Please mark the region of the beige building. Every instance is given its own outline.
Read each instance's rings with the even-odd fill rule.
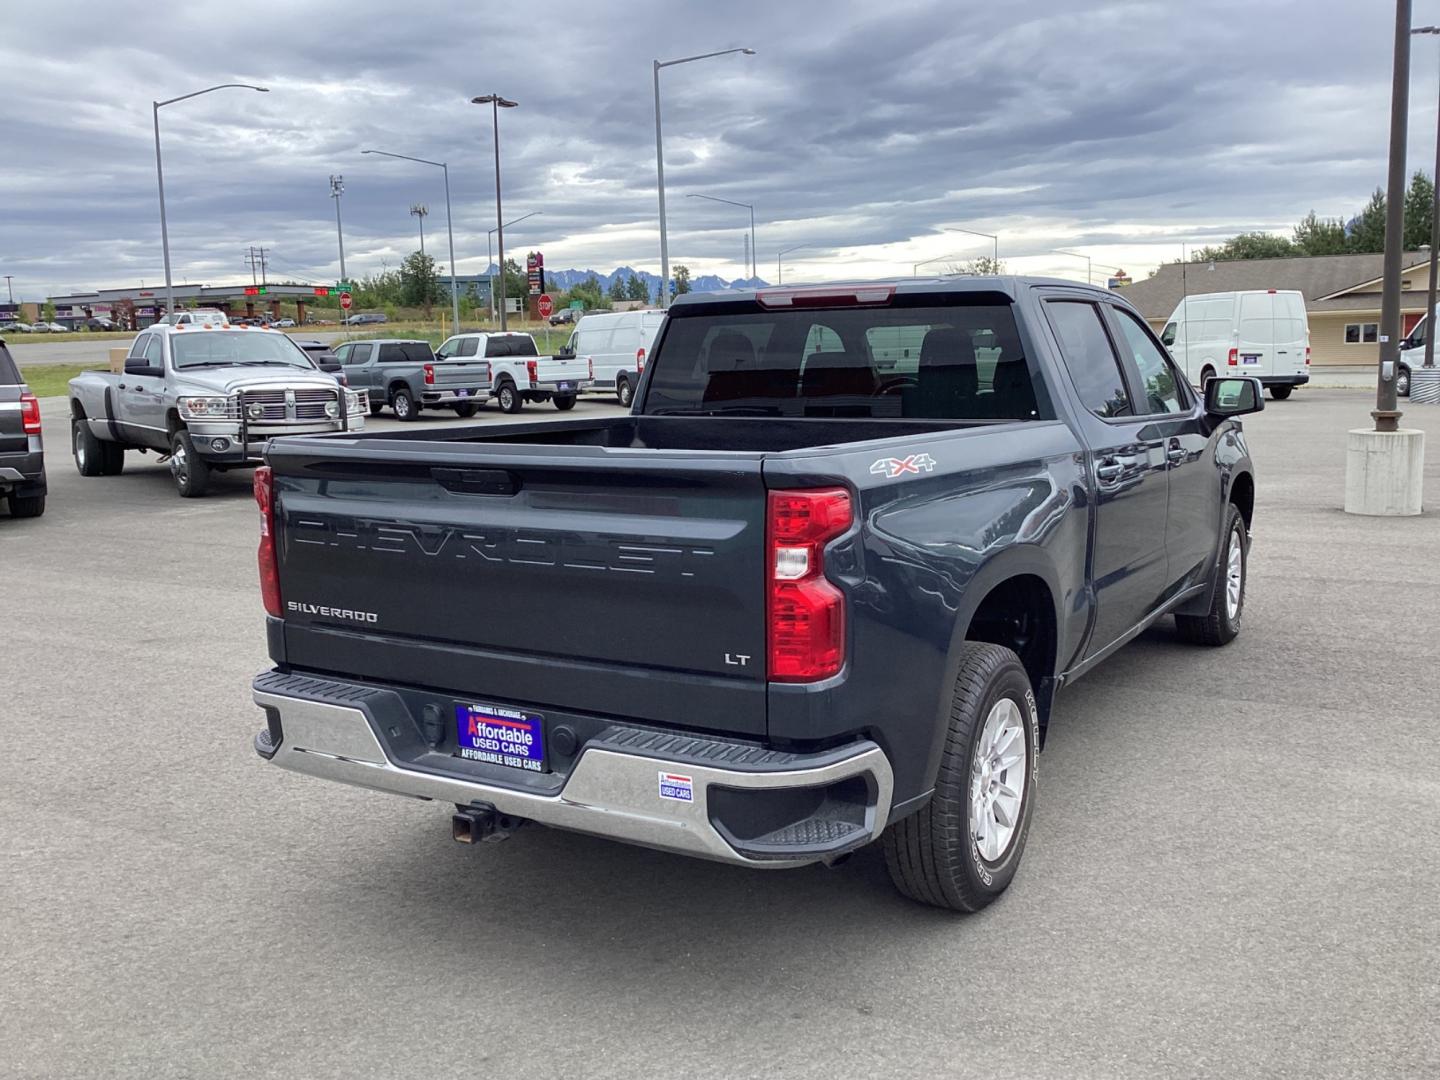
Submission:
[[[1309,323],[1312,366],[1377,365],[1383,260],[1382,254],[1365,254],[1227,261],[1165,264],[1151,277],[1123,288],[1122,293],[1138,308],[1158,334],[1182,297],[1208,293],[1268,289],[1300,291],[1305,300]],[[1428,284],[1428,252],[1406,252],[1403,258],[1402,305],[1404,332],[1408,332],[1425,312]]]

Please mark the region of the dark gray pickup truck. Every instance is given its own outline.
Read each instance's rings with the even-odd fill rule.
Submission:
[[[26,384],[4,343],[0,341],[0,494],[7,502],[11,516],[16,518],[41,516],[44,512],[47,492],[39,403]]]
[[[1257,380],[1217,378],[1197,397],[1135,310],[1110,292],[1051,280],[976,277],[681,296],[659,334],[631,415],[606,419],[271,441],[255,487],[261,515],[260,567],[273,669],[256,678],[252,694],[268,718],[255,749],[284,769],[453,805],[452,834],[463,842],[507,835],[525,820],[758,868],[829,862],[880,839],[896,886],[917,901],[975,911],[1007,888],[1022,856],[1036,796],[1035,765],[1057,692],[1163,616],[1173,615],[1182,638],[1220,646],[1240,630],[1255,482],[1238,415],[1263,407]]]

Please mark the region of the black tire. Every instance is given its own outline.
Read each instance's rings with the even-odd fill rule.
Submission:
[[[496,392],[497,403],[502,411],[509,414],[515,414],[521,412],[525,402],[513,382],[507,381],[501,383]]]
[[[1289,398],[1293,390],[1292,386],[1273,386],[1269,387],[1271,395],[1274,400],[1285,400]]]
[[[619,403],[622,407],[629,408],[633,400],[633,389],[628,378],[624,376],[620,376],[617,382],[616,395]]]
[[[479,408],[475,402],[459,403],[453,407],[458,417],[465,418],[469,418],[474,416]]]
[[[46,498],[44,494],[28,496],[20,496],[12,492],[7,497],[8,504],[11,516],[15,518],[33,518],[42,516],[45,510]]]
[[[553,398],[553,402],[558,411],[569,411],[575,406],[577,399],[577,395],[558,395]]]
[[[975,912],[993,902],[1010,884],[1022,859],[1036,794],[1035,765],[1038,749],[1038,713],[1029,679],[1017,655],[1007,647],[967,641],[955,682],[945,745],[931,800],[918,812],[891,825],[884,834],[885,857],[892,880],[899,891],[913,900],[956,911]],[[988,774],[993,785],[1013,784],[1020,791],[1013,832],[991,861],[982,856],[973,821],[972,784],[978,786]],[[1024,752],[1018,765],[1013,762],[991,775],[988,761],[982,774],[976,757],[993,711],[1003,719],[1006,700],[1012,705],[1011,722],[1017,713]],[[1017,783],[1009,773],[1018,767],[1023,774]]]
[[[1203,615],[1176,614],[1175,619],[1180,636],[1188,642],[1211,646],[1226,645],[1240,633],[1243,616],[1248,569],[1249,536],[1244,519],[1235,504],[1229,504],[1227,508],[1224,537],[1214,569],[1214,587],[1209,611]],[[1232,608],[1229,591],[1231,550],[1238,544],[1238,596]]]
[[[1396,388],[1397,396],[1406,397],[1410,397],[1410,383],[1411,375],[1408,368],[1401,366],[1397,372],[1396,379]]]
[[[105,475],[105,462],[104,443],[90,431],[88,421],[82,417],[73,417],[72,422],[72,454],[78,471],[82,476],[93,477]]]
[[[1211,366],[1207,366],[1201,371],[1200,382],[1202,390],[1207,382],[1215,377],[1215,371]]]
[[[381,413],[383,411],[384,405],[376,402],[372,402],[368,405],[369,415],[372,417],[378,417]]]
[[[105,475],[118,475],[122,473],[124,468],[126,447],[120,443],[104,441],[100,442],[102,467]]]
[[[203,496],[209,488],[211,470],[208,463],[198,455],[187,431],[182,429],[172,434],[171,445],[170,469],[179,495],[184,498],[195,498]]]
[[[418,405],[409,390],[401,388],[394,391],[391,398],[391,406],[397,418],[403,422],[413,422],[418,418],[420,410]]]

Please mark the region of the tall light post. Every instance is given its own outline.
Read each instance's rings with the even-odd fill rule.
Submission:
[[[1437,299],[1437,259],[1440,255],[1440,108],[1437,108],[1436,166],[1433,174],[1435,194],[1432,204],[1432,225],[1430,245],[1429,278],[1426,313],[1426,336],[1423,368],[1434,369],[1435,339],[1435,315]],[[1440,35],[1440,26],[1427,26],[1411,29],[1411,35]],[[1413,399],[1417,397],[1414,376],[1412,371],[1410,392]],[[1428,384],[1419,396],[1427,399],[1429,389]],[[1429,382],[1433,376],[1428,370],[1422,381]]]
[[[499,225],[487,231],[487,272],[492,262],[491,253],[491,239],[499,229]],[[504,227],[508,227],[528,218],[542,214],[544,211],[535,211],[510,220],[504,223]],[[490,294],[491,316],[492,322],[495,317],[495,279],[492,275]],[[497,271],[503,282],[503,276],[504,270],[503,265],[498,265]]]
[[[229,83],[217,85],[198,91],[161,101],[152,101],[152,108],[162,239],[162,247],[166,286],[166,314],[174,311],[173,288],[168,240],[168,228],[166,216],[159,122],[159,110],[163,107],[226,88],[241,88],[263,93],[268,92],[268,88],[248,84]]]
[[[505,285],[503,268],[504,256],[503,229],[503,216],[501,194],[500,154],[498,128],[498,108],[514,108],[519,103],[504,98],[497,94],[490,94],[472,98],[472,103],[478,105],[491,104],[494,141],[495,175],[497,211],[497,242],[500,264],[499,282],[500,288],[499,318],[501,331],[505,331],[507,324],[507,314],[505,308]]]
[[[653,60],[653,69],[659,217],[662,279],[660,285],[660,300],[662,309],[669,307],[669,287],[670,279],[665,198],[660,92],[660,72],[662,68],[733,54],[754,55],[755,51],[749,48],[734,48],[667,61]]]
[[[1087,266],[1086,285],[1092,284],[1092,260],[1090,256],[1082,253],[1074,252],[1061,249],[1052,249],[1052,253],[1056,253],[1066,255],[1072,257],[1085,259]]]
[[[912,264],[912,276],[918,276],[918,269],[923,266],[936,262],[958,258],[959,256],[955,254],[937,257]]]
[[[957,232],[979,237],[991,239],[993,243],[993,253],[994,273],[999,274],[998,240],[998,236],[964,228],[954,227],[943,227],[942,231]]]
[[[343,175],[337,174],[332,174],[329,179],[330,185],[330,194],[335,203],[335,207],[337,223],[337,240],[339,251],[340,275],[340,283],[342,287],[348,285],[348,280],[345,268],[340,200],[344,192],[344,184]]]
[[[783,273],[781,261],[785,254],[807,247],[809,245],[797,245],[781,250],[777,253],[777,285],[783,283]]]
[[[691,193],[686,196],[748,209],[750,216],[750,259],[749,274],[753,280],[756,276],[756,269],[755,264],[756,252],[754,206],[746,203],[700,194]]]
[[[448,178],[448,163],[428,160],[379,150],[367,149],[362,154],[373,154],[427,165],[441,168],[443,173],[446,204],[446,220],[448,237],[452,302],[452,316],[454,329],[458,331],[459,323],[458,287],[456,277],[450,193]],[[423,220],[422,222],[422,251],[423,249]]]
[[[428,208],[425,204],[417,203],[411,205],[409,212],[411,216],[417,217],[419,224],[419,238],[420,246],[419,250],[422,255],[425,253],[424,240],[423,221],[424,217],[428,215]]]

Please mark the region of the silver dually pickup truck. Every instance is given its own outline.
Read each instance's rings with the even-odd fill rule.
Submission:
[[[69,381],[73,455],[78,469],[83,476],[115,475],[123,469],[125,450],[156,451],[167,457],[180,496],[203,496],[213,471],[258,464],[269,437],[362,430],[369,403],[364,392],[348,390],[316,366],[309,356],[281,332],[238,326],[156,324],[137,335],[119,373],[88,371]]]

